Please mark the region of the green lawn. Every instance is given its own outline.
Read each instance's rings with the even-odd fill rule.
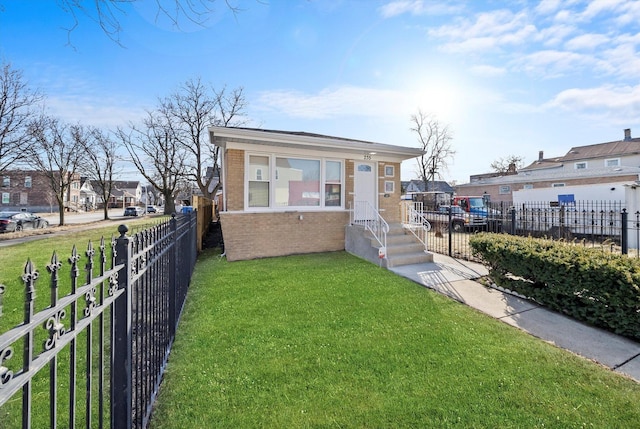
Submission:
[[[177,428],[508,428],[637,428],[640,421],[640,384],[544,342],[383,269],[342,252],[229,263],[212,252],[204,252],[199,260],[151,425],[152,429]]]

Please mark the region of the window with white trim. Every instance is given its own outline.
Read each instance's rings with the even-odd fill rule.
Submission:
[[[394,193],[395,187],[395,182],[391,181],[385,181],[384,183],[385,189],[385,193]]]
[[[524,184],[522,188],[523,189],[533,189],[533,184],[531,183],[527,184]]]
[[[342,163],[338,161],[333,161],[327,160],[325,163],[325,206],[342,206]]]
[[[267,209],[341,207],[343,206],[344,177],[342,161],[316,158],[303,158],[297,156],[248,154],[247,191],[247,208],[263,208]]]
[[[24,187],[27,188],[31,188],[32,186],[32,177],[30,176],[25,176]]]
[[[249,157],[248,202],[248,207],[269,207],[269,190],[270,186],[269,177],[269,170],[270,160],[268,156],[264,156],[250,155]],[[266,172],[266,179],[265,181],[264,174]]]
[[[2,185],[2,187],[10,187],[10,177],[8,176],[3,176]]]
[[[388,177],[394,177],[395,173],[395,169],[393,165],[389,166],[385,166],[384,168],[385,176]]]
[[[278,172],[278,177],[275,181],[275,207],[295,207],[320,206],[320,161],[316,160],[293,158],[276,157],[276,168]]]
[[[2,193],[2,203],[5,204],[9,204],[10,200],[10,194],[8,193]]]
[[[509,185],[501,185],[499,188],[499,194],[509,194],[511,191],[511,186]]]
[[[587,162],[578,162],[574,163],[574,169],[586,169],[587,167]]]
[[[620,166],[620,159],[618,158],[614,158],[616,159],[607,159],[604,161],[605,165],[605,167],[616,167]]]

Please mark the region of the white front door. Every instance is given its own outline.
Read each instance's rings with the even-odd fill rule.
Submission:
[[[366,205],[377,210],[377,191],[376,187],[377,181],[376,164],[371,162],[364,162],[356,161],[354,171],[354,199],[355,207],[354,220],[370,220],[371,215],[367,213]],[[369,205],[364,204],[365,202]]]

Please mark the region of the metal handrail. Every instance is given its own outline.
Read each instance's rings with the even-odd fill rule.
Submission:
[[[428,251],[427,238],[427,232],[431,229],[431,225],[427,219],[423,215],[423,202],[403,201],[405,202],[401,202],[401,221],[403,228],[411,232],[424,246],[425,253]]]
[[[386,250],[387,234],[389,231],[389,225],[375,208],[367,201],[354,201],[354,208],[350,212],[350,225],[361,225],[371,232],[373,236],[383,249],[384,257],[386,257]]]

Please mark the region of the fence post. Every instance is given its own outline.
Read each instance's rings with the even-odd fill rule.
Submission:
[[[114,302],[112,314],[111,389],[111,429],[128,429],[132,427],[132,313],[131,306],[132,302],[131,275],[132,266],[131,257],[131,239],[125,235],[129,228],[125,225],[121,225],[117,228],[120,235],[116,240],[116,254],[115,261],[116,265],[124,264],[123,268],[118,272],[118,289],[126,291]]]
[[[517,228],[516,227],[516,209],[517,208],[513,207],[511,209],[511,232],[510,230],[511,235],[516,235]]]
[[[448,224],[447,222],[448,229],[447,227],[448,233],[448,257],[452,257],[453,252],[452,251],[453,244],[452,246],[453,225],[452,220],[453,222],[452,207],[453,206],[449,206],[448,209]]]
[[[179,258],[178,257],[177,226],[176,214],[174,212],[170,221],[170,227],[172,235],[170,256],[169,273],[169,282],[168,297],[169,301],[168,306],[169,336],[171,342],[175,336],[176,326],[176,287],[178,279],[177,279],[179,271],[177,266]]]
[[[628,214],[625,207],[621,214],[621,221],[622,225],[621,232],[621,248],[624,255],[628,254]]]

